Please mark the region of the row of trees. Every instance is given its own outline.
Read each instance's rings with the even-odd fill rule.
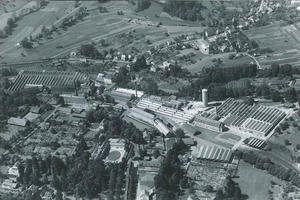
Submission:
[[[178,159],[178,155],[183,152],[186,148],[185,144],[181,141],[183,140],[178,140],[178,142],[174,144],[173,148],[167,152],[166,158],[163,160],[162,164],[158,173],[155,177],[154,179],[155,187],[157,191],[157,196],[158,200],[168,200],[175,199],[180,189],[179,185],[180,185],[184,186],[183,182],[184,178],[184,173],[180,166],[181,166],[180,160]]]
[[[16,20],[13,18],[9,18],[7,21],[6,27],[5,25],[3,32],[1,29],[0,32],[0,38],[3,38],[9,35],[11,35],[13,30],[16,26]]]
[[[108,200],[121,200],[122,189],[125,176],[124,174],[125,168],[124,164],[120,163],[122,164],[112,165],[111,167],[109,176],[108,189],[109,193]]]
[[[182,87],[179,91],[177,95],[180,96],[188,96],[196,98],[194,99],[199,99],[201,92],[202,88],[209,88],[210,92],[210,99],[223,99],[227,97],[237,97],[251,94],[252,89],[250,85],[249,80],[245,79],[238,82],[232,82],[226,85],[223,84],[228,82],[241,79],[241,78],[254,77],[256,76],[257,66],[251,64],[246,66],[238,66],[227,68],[215,67],[203,69],[201,73],[201,77],[200,77],[193,81],[191,83],[189,86]]]

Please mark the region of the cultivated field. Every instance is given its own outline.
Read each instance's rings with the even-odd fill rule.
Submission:
[[[280,26],[280,24],[274,24],[262,27],[256,27],[249,30],[245,31],[246,35],[251,39],[255,40],[261,48],[270,48],[273,52],[268,54],[268,56],[261,56],[257,58],[260,64],[264,66],[269,66],[275,62],[280,64],[284,64],[289,63],[298,66],[300,63],[300,52],[299,48],[300,36],[300,24],[284,26]]]
[[[190,23],[196,27],[182,26],[177,26],[180,20],[165,16],[161,17],[155,17],[151,11],[154,9],[160,12],[163,10],[156,7],[162,6],[155,3],[148,9],[142,12],[136,13],[135,6],[127,2],[117,2],[113,1],[101,4],[96,1],[83,1],[81,6],[86,7],[89,11],[89,15],[79,22],[65,30],[60,29],[52,34],[50,38],[41,40],[38,45],[31,49],[18,48],[16,44],[26,37],[39,33],[43,25],[50,28],[52,24],[56,24],[75,10],[74,3],[63,1],[51,1],[46,7],[36,12],[30,14],[24,17],[17,22],[17,26],[11,35],[7,38],[0,40],[1,44],[0,49],[0,62],[12,62],[36,60],[42,58],[57,57],[69,55],[70,52],[75,51],[83,44],[93,42],[97,43],[103,39],[111,41],[111,45],[106,49],[115,48],[125,52],[132,47],[137,47],[141,50],[149,50],[145,40],[149,40],[153,43],[164,41],[169,38],[165,34],[169,31],[170,37],[203,30],[203,27]],[[137,36],[132,42],[120,34],[124,33],[127,34],[134,31]],[[107,9],[109,13],[99,13],[98,8],[99,4]],[[124,15],[118,15],[117,11],[122,11]],[[160,27],[156,27],[159,22],[163,23]]]

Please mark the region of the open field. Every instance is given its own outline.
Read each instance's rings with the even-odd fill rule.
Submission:
[[[253,39],[258,42],[259,46],[263,48],[270,48],[275,52],[285,52],[286,50],[295,49],[297,48],[297,42],[294,38],[287,34],[286,33],[284,27],[281,28],[279,24],[274,24],[270,25],[261,27],[256,27],[247,31],[245,31],[246,35],[251,39]]]
[[[290,163],[297,163],[297,157],[300,157],[300,149],[296,147],[300,145],[300,142],[299,131],[298,126],[300,118],[297,114],[294,114],[292,120],[285,120],[288,122],[289,126],[286,130],[282,130],[282,134],[275,133],[270,139],[271,147],[271,152],[284,158]]]
[[[243,194],[245,194],[249,196],[248,200],[259,200],[257,199],[265,200],[269,199],[268,189],[269,190],[271,186],[270,180],[271,181],[273,181],[278,184],[283,185],[284,185],[284,182],[271,175],[267,174],[267,172],[259,169],[254,168],[249,164],[242,161],[241,161],[239,165],[237,177],[238,175],[238,178],[234,179],[239,185]]]
[[[207,56],[203,56],[205,55],[196,58],[198,58],[197,63],[186,66],[183,66],[192,73],[197,73],[201,72],[203,68],[211,67],[214,66],[213,59],[217,59],[219,58],[222,60],[221,67],[229,67],[241,65],[246,65],[251,63],[254,62],[251,58],[247,57],[241,57],[234,59],[229,59],[229,57],[230,53],[225,53],[223,54],[213,55]]]

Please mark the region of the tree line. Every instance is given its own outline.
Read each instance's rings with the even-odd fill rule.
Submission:
[[[182,187],[186,186],[185,181],[186,180],[184,175],[185,175],[184,171],[181,168],[181,164],[179,159],[178,158],[179,154],[180,154],[186,150],[186,146],[183,142],[183,141],[179,139],[177,143],[174,144],[173,148],[168,151],[165,158],[162,163],[158,173],[155,177],[154,180],[155,187],[157,192],[157,199],[160,200],[170,200],[175,199],[178,195],[180,191],[180,184]]]
[[[248,95],[251,91],[250,84],[245,80],[241,81],[241,86],[237,87],[238,83],[233,83],[226,85],[223,84],[228,82],[238,80],[242,78],[246,78],[255,77],[257,70],[257,65],[250,64],[246,66],[237,66],[225,68],[218,67],[206,68],[202,70],[200,78],[198,77],[188,86],[183,87],[179,89],[178,96],[187,96],[192,97],[196,99],[201,99],[201,90],[204,88],[209,88],[210,92],[209,99],[223,99],[226,97],[237,97],[241,95]]]

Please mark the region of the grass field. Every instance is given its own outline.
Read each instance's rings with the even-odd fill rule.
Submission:
[[[293,117],[293,121],[287,120],[289,124],[289,128],[287,130],[283,131],[282,130],[283,134],[281,134],[275,133],[270,139],[271,147],[273,152],[282,157],[286,158],[291,163],[296,163],[297,161],[297,157],[299,157],[300,155],[300,150],[298,150],[296,146],[300,144],[300,140],[298,126],[300,119],[298,115],[294,113]],[[290,144],[286,144],[286,141],[290,142],[288,143]]]
[[[253,61],[251,58],[247,57],[241,57],[234,59],[229,59],[229,57],[230,53],[226,53],[222,54],[218,54],[216,55],[204,56],[200,57],[201,60],[197,60],[197,63],[191,65],[185,66],[184,67],[192,73],[197,73],[201,72],[203,68],[211,67],[214,66],[213,59],[218,59],[218,58],[222,60],[222,62],[220,65],[220,67],[231,67],[241,65],[246,65],[252,63]]]
[[[231,140],[238,141],[242,138],[239,136],[228,133],[225,133],[219,136],[222,138]]]
[[[271,175],[267,174],[267,172],[259,169],[254,168],[249,164],[242,161],[241,161],[239,165],[237,177],[238,175],[238,178],[234,179],[239,185],[243,194],[245,194],[249,196],[248,200],[265,200],[269,199],[269,196],[268,191],[271,187],[271,185],[270,181],[273,181],[278,184],[283,185],[284,185],[284,182]]]

